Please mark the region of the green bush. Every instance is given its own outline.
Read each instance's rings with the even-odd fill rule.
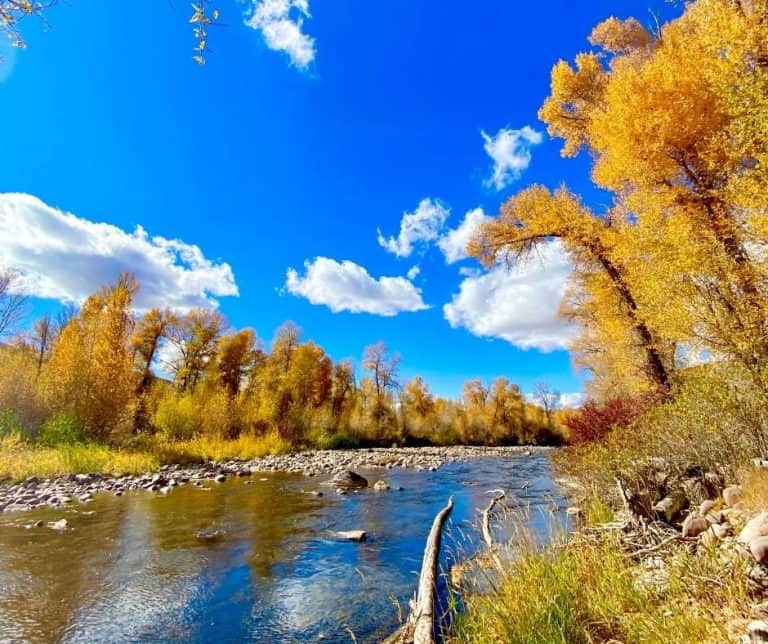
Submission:
[[[19,414],[15,411],[11,409],[7,409],[0,411],[0,437],[15,435],[21,435],[23,432],[23,425]]]
[[[333,450],[342,449],[353,449],[358,447],[360,443],[358,438],[347,432],[340,431],[320,440],[320,448]]]
[[[63,411],[54,413],[45,420],[40,429],[37,440],[41,444],[50,446],[63,445],[73,445],[86,442],[86,436],[81,422],[70,412]]]

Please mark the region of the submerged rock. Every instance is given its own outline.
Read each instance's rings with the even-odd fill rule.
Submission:
[[[336,537],[340,539],[358,542],[362,542],[366,540],[367,534],[364,530],[351,530],[349,531],[337,531],[335,534]]]
[[[61,531],[66,530],[68,526],[68,521],[65,519],[59,519],[61,520],[50,522],[47,524],[50,529]]]
[[[218,529],[207,529],[196,532],[196,538],[201,541],[208,542],[216,541],[222,538],[226,534],[224,530]]]
[[[336,474],[331,481],[332,485],[339,489],[349,490],[365,488],[368,486],[368,481],[362,476],[350,470],[346,470]]]
[[[373,489],[377,491],[387,491],[391,489],[389,485],[385,481],[381,480],[379,480],[374,484]]]

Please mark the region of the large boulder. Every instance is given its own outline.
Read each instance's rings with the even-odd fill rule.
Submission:
[[[366,488],[368,485],[368,481],[362,476],[350,470],[346,470],[336,474],[329,483],[337,489],[345,490],[349,490]]]
[[[768,511],[763,510],[747,522],[738,537],[738,542],[742,544],[747,545],[755,538],[764,536],[768,536]]]

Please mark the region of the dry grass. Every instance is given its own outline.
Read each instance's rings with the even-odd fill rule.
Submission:
[[[289,443],[275,434],[269,434],[260,437],[244,436],[231,440],[221,438],[199,437],[183,441],[171,441],[155,438],[145,439],[132,448],[118,448],[93,443],[65,444],[53,446],[43,446],[24,440],[18,433],[0,438],[0,480],[7,478],[16,481],[32,476],[51,477],[75,473],[131,474],[157,470],[162,464],[199,462],[205,460],[250,459],[272,454],[286,453],[292,449]]]
[[[122,474],[137,473],[155,470],[162,463],[156,454],[124,449],[118,449],[96,444],[61,445],[54,447],[37,446],[24,441],[17,434],[0,438],[0,479],[20,480],[32,476],[52,477],[73,473],[82,473],[97,472],[111,474]]]
[[[506,571],[496,592],[467,599],[466,611],[457,621],[454,638],[458,642],[502,642],[534,644],[613,642],[635,643],[646,642],[684,643],[729,641],[733,634],[728,624],[749,609],[745,573],[736,564],[732,570],[725,569],[715,553],[706,552],[694,554],[682,546],[666,559],[666,583],[656,586],[637,583],[637,577],[648,570],[628,559],[619,541],[609,538],[601,542],[579,538],[564,546],[539,550],[530,545],[519,550]],[[733,631],[743,626],[740,621]]]

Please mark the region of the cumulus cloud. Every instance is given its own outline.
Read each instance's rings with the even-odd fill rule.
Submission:
[[[541,143],[543,139],[542,134],[529,126],[525,126],[521,129],[501,128],[493,137],[482,130],[481,134],[485,142],[484,149],[493,161],[492,175],[483,182],[487,186],[501,190],[520,177],[523,172],[530,164],[532,156],[531,151],[532,147]]]
[[[480,224],[491,219],[483,212],[482,208],[476,208],[467,212],[464,219],[458,227],[449,231],[438,240],[438,245],[445,257],[446,263],[451,264],[467,257],[466,251],[466,247],[473,234]]]
[[[306,69],[316,56],[315,40],[302,31],[304,18],[311,18],[308,0],[252,0],[250,16],[245,20],[245,24],[261,33],[267,46],[272,50],[285,52],[296,67]]]
[[[404,277],[381,277],[377,279],[371,276],[365,268],[349,260],[339,261],[326,257],[319,257],[304,263],[305,274],[301,276],[293,267],[287,270],[285,287],[288,292],[305,298],[313,304],[326,305],[332,312],[348,311],[354,313],[368,313],[390,317],[402,312],[420,311],[429,308],[422,300],[421,291],[410,281]]]
[[[18,270],[22,276],[22,288],[31,295],[67,302],[79,302],[105,284],[113,283],[123,270],[135,274],[141,286],[136,302],[137,308],[144,309],[156,306],[184,309],[199,306],[217,306],[217,296],[237,296],[238,290],[232,270],[228,264],[207,259],[199,247],[176,239],[152,237],[139,225],[131,234],[111,224],[94,222],[49,206],[36,197],[26,194],[9,193],[0,195],[0,261]]]
[[[448,208],[436,199],[424,198],[413,212],[404,212],[401,220],[399,236],[386,238],[378,229],[378,242],[383,248],[399,257],[409,257],[418,245],[433,242],[439,238],[443,226],[449,214]]]
[[[415,265],[409,269],[406,274],[406,275],[409,280],[413,280],[420,274],[421,270],[419,265]]]
[[[482,275],[466,277],[461,283],[459,291],[443,308],[445,318],[453,328],[464,327],[476,336],[501,338],[518,347],[525,349],[534,348],[546,351],[566,348],[575,331],[573,327],[559,318],[557,312],[572,265],[559,242],[551,242],[512,269],[500,264]]]

